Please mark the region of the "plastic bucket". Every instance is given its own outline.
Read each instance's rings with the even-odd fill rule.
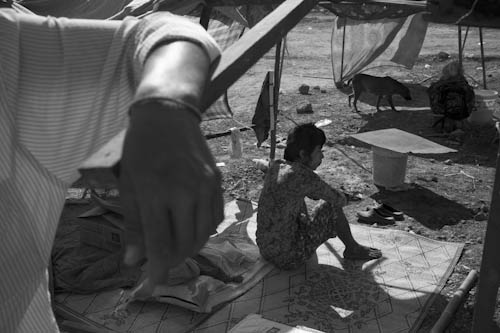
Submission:
[[[372,150],[373,166],[372,171],[374,184],[379,186],[388,187],[386,188],[396,187],[404,185],[407,163],[407,154],[401,153],[378,147],[372,145]]]
[[[471,124],[480,125],[484,125],[489,124],[493,122],[493,115],[495,110],[498,106],[497,102],[498,96],[498,92],[493,90],[484,90],[478,89],[474,91],[475,95],[475,110],[472,111],[468,119]]]

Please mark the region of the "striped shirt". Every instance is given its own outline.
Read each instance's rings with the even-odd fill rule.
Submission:
[[[203,28],[184,19],[167,13],[154,13],[142,19],[127,18],[122,21],[112,21],[58,18],[19,14],[11,9],[0,9],[0,280],[0,332],[58,332],[57,325],[51,310],[48,289],[47,266],[67,187],[78,178],[77,166],[127,125],[127,114],[148,52],[159,43],[175,40],[189,40],[203,46],[213,63],[220,56],[220,49]]]

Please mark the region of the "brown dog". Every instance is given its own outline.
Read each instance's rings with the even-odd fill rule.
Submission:
[[[388,76],[382,77],[373,76],[365,74],[356,74],[350,81],[352,80],[352,84],[353,92],[348,97],[349,106],[351,106],[351,98],[354,97],[354,101],[353,104],[356,112],[359,112],[356,105],[357,101],[363,92],[366,92],[378,95],[376,107],[377,111],[380,111],[379,106],[382,97],[385,95],[393,111],[397,111],[394,106],[392,99],[392,95],[397,94],[401,96],[407,100],[411,100],[410,90],[406,86],[394,79]]]

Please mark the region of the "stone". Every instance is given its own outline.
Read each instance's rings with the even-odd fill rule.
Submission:
[[[441,52],[438,53],[438,56],[437,56],[440,61],[443,61],[449,59],[450,57],[449,53],[441,51]]]
[[[298,114],[308,114],[313,113],[313,111],[311,103],[304,102],[298,106],[296,110]]]
[[[455,140],[459,141],[463,141],[466,134],[465,131],[464,131],[460,129],[457,129],[455,130],[449,134],[449,138]]]
[[[299,93],[303,95],[308,95],[309,93],[309,89],[310,89],[309,85],[303,84],[299,87]]]
[[[474,216],[474,220],[477,221],[483,221],[487,220],[487,215],[481,212],[479,213]]]

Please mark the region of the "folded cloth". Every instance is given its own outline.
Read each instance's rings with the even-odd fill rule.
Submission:
[[[201,256],[211,262],[213,266],[217,268],[224,276],[232,278],[233,282],[224,282],[216,277],[220,276],[212,273],[211,276],[203,275],[203,268],[200,275],[181,284],[158,287],[156,288],[154,297],[156,301],[178,305],[197,312],[210,312],[214,306],[231,300],[239,296],[249,289],[273,269],[272,265],[261,258],[258,248],[249,232],[255,232],[255,215],[251,219],[229,225],[225,230],[211,238],[194,259]]]

